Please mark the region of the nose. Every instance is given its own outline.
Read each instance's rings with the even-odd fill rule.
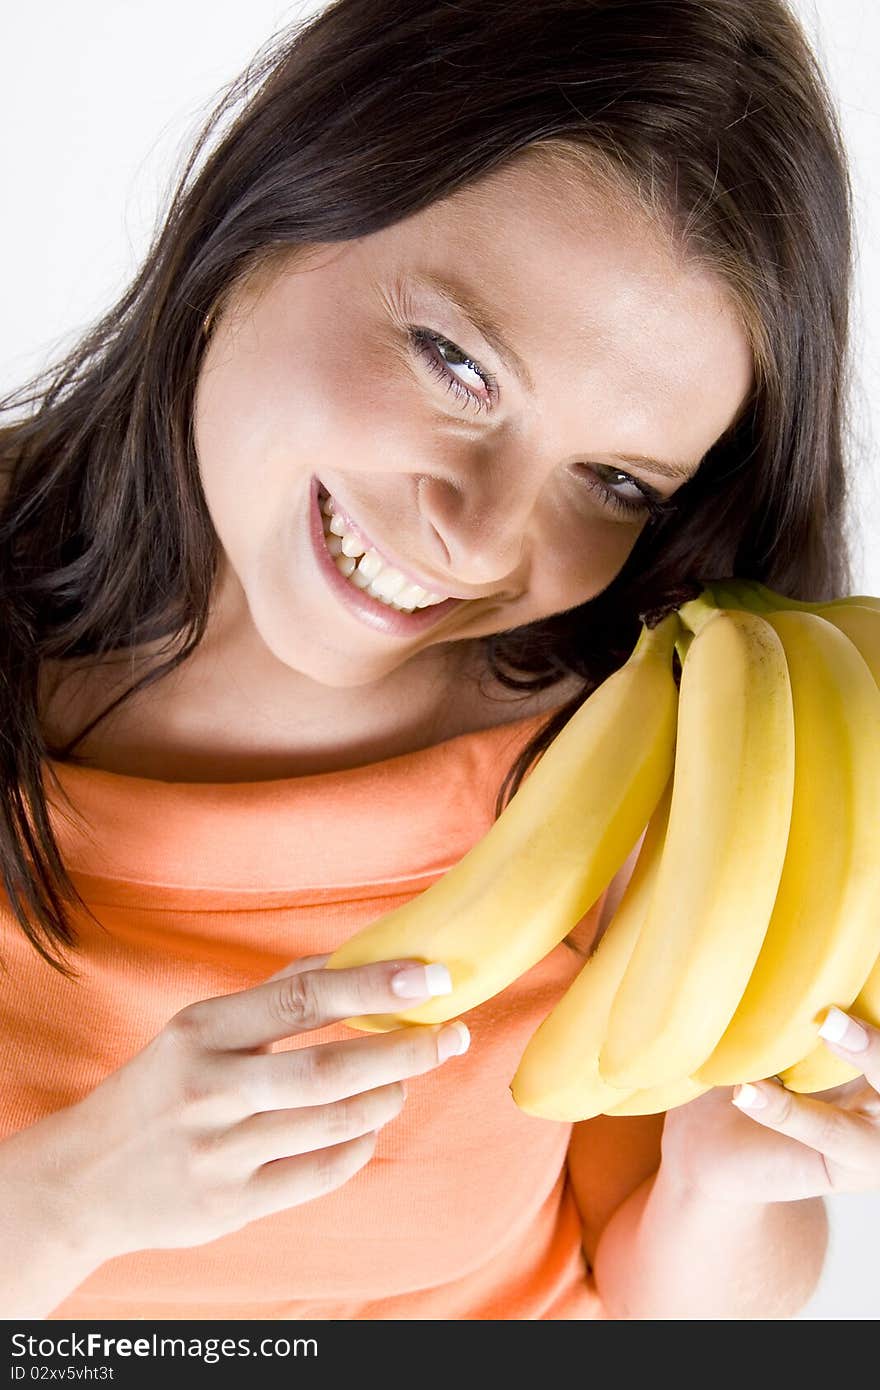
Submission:
[[[540,488],[535,471],[488,461],[484,454],[478,467],[421,476],[419,495],[422,514],[431,524],[446,552],[440,561],[455,581],[480,587],[495,585],[519,577],[527,561],[535,508]]]

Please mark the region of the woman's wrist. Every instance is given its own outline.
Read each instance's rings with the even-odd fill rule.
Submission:
[[[96,1175],[97,1157],[87,1119],[81,1112],[81,1103],[54,1113],[49,1119],[58,1127],[48,1158],[52,1167],[44,1178],[48,1203],[57,1215],[56,1234],[59,1255],[71,1269],[80,1271],[83,1278],[107,1261],[125,1252],[112,1218],[112,1207],[108,1193],[101,1193],[101,1179]],[[64,1154],[60,1164],[54,1156]]]
[[[0,1318],[44,1318],[90,1275],[104,1258],[81,1212],[76,1212],[74,1192],[65,1189],[64,1163],[42,1121],[0,1141]]]
[[[695,1211],[713,1212],[713,1222],[718,1221],[724,1224],[728,1219],[733,1226],[752,1219],[759,1220],[767,1209],[768,1203],[742,1199],[734,1195],[727,1197],[717,1191],[709,1192],[703,1189],[700,1184],[676,1169],[676,1165],[662,1162],[655,1174],[650,1196],[654,1206],[661,1204],[671,1210],[677,1209],[688,1215]]]
[[[56,1112],[0,1141],[0,1289],[0,1316],[43,1318],[99,1267],[115,1255],[110,1227],[88,1196],[84,1170],[78,1158],[79,1138],[74,1107]]]

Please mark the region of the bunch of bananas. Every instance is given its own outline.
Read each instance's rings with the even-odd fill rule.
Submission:
[[[366,1032],[445,1021],[494,996],[558,945],[604,890],[641,839],[633,874],[597,949],[530,1039],[511,1083],[512,1098],[525,1112],[562,1121],[667,1110],[711,1088],[778,1075],[795,1092],[821,1091],[860,1074],[822,1046],[817,1029],[827,1005],[836,1004],[880,1025],[880,600],[859,596],[818,604],[797,603],[750,580],[716,582],[641,633],[629,660],[591,694],[565,725],[483,838],[430,889],[356,933],[329,958],[328,969],[399,957],[444,961],[453,977],[453,993],[393,1014],[347,1019]],[[677,685],[672,665],[676,649],[682,672]]]

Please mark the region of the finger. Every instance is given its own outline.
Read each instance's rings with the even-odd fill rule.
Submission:
[[[865,1020],[833,1006],[828,1009],[819,1030],[820,1036],[829,1050],[860,1069],[869,1085],[880,1093],[880,1031]]]
[[[277,976],[246,990],[195,1002],[179,1012],[172,1021],[178,1036],[203,1049],[229,1051],[254,1048],[361,1014],[399,1012],[402,998],[392,987],[394,980],[415,966],[417,974],[424,980],[424,963],[407,958],[338,970],[308,968],[298,969],[296,961]],[[423,994],[407,995],[408,1000],[431,997],[426,984]]]
[[[225,1171],[252,1173],[265,1163],[334,1146],[383,1127],[399,1114],[405,1101],[406,1089],[404,1082],[397,1082],[339,1100],[331,1105],[307,1106],[289,1110],[277,1110],[253,1115],[225,1131],[214,1146]]]
[[[861,1116],[810,1097],[790,1092],[777,1081],[765,1080],[734,1088],[732,1100],[743,1112],[763,1126],[794,1139],[821,1154],[828,1162],[852,1171],[869,1171],[880,1166],[880,1134],[875,1123]],[[826,1190],[834,1190],[829,1175]]]
[[[305,1154],[277,1160],[260,1167],[247,1184],[242,1195],[242,1201],[249,1211],[248,1221],[252,1221],[312,1200],[343,1185],[368,1163],[375,1151],[378,1135],[374,1131],[330,1148],[323,1149],[314,1154]]]
[[[302,957],[287,964],[268,978],[262,983],[268,983],[307,969],[319,969],[324,967],[330,958],[329,954]]]
[[[447,1059],[466,1050],[470,1040],[466,1025],[459,1021],[438,1025],[414,1025],[380,1034],[368,1034],[337,1042],[319,1044],[260,1056],[246,1055],[224,1059],[225,1089],[231,1089],[240,1102],[242,1116],[263,1110],[285,1110],[314,1105],[324,1105],[432,1070]]]
[[[859,1107],[868,1089],[862,1075],[853,1079],[825,1089],[809,1092],[813,1099],[841,1106],[846,1109]]]

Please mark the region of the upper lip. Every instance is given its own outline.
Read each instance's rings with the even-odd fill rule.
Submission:
[[[392,549],[374,540],[371,533],[356,520],[335,493],[319,482],[319,490],[330,495],[351,526],[353,531],[378,552],[412,581],[431,593],[441,594],[447,597],[466,601],[487,595],[469,595],[450,589],[445,581],[429,579],[418,574],[410,564],[399,560]]]

